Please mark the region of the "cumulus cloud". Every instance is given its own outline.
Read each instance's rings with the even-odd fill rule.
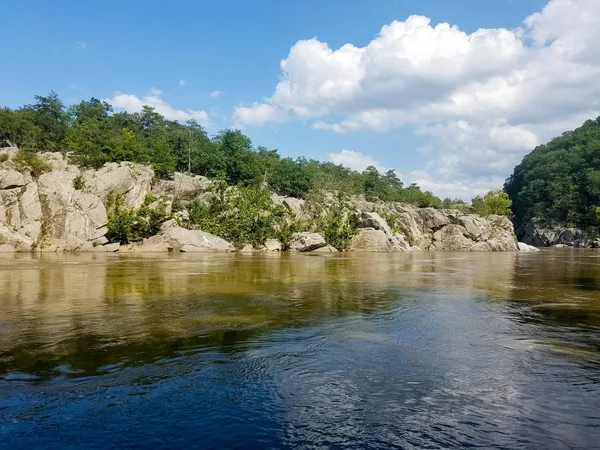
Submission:
[[[159,97],[163,93],[156,88],[152,88],[149,95],[144,96],[140,98],[132,94],[116,93],[113,97],[104,99],[103,100],[112,105],[117,110],[133,113],[141,111],[143,106],[147,105],[154,108],[156,111],[167,119],[182,122],[193,119],[204,125],[209,124],[209,117],[207,112],[203,110],[181,109],[176,109]]]
[[[217,98],[221,96],[222,95],[222,91],[218,90],[216,90],[210,93],[210,95],[211,98]]]
[[[353,170],[361,172],[365,170],[369,166],[375,166],[379,172],[384,174],[388,169],[383,167],[380,162],[368,155],[355,151],[343,149],[341,152],[335,153],[329,153],[329,161],[330,161],[338,165],[342,165]]]
[[[242,128],[246,125],[261,124],[267,122],[285,123],[288,119],[288,115],[287,112],[280,108],[271,104],[254,102],[250,107],[239,107],[235,110],[234,117],[235,126]]]
[[[600,0],[551,0],[542,10],[524,19],[522,26],[516,29],[479,29],[469,34],[448,23],[432,24],[428,17],[415,16],[383,26],[378,35],[364,47],[347,44],[335,50],[317,39],[298,41],[281,62],[281,78],[270,97],[249,107],[240,106],[235,112],[236,121],[243,124],[260,124],[268,121],[311,120],[313,128],[341,132],[369,129],[384,132],[407,125],[423,136],[426,143],[421,148],[428,160],[418,178],[423,182],[425,173],[429,173],[429,186],[441,195],[451,192],[475,192],[490,185],[492,179],[498,188],[514,165],[537,144],[600,113],[600,45],[600,28],[596,26],[600,11]],[[460,189],[448,187],[461,182]]]

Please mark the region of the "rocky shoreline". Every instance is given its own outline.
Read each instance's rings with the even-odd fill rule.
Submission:
[[[212,181],[204,177],[175,173],[173,180],[156,180],[151,167],[127,162],[106,164],[98,170],[81,169],[68,163],[60,153],[40,153],[39,157],[47,163],[49,170],[36,177],[11,161],[18,148],[0,148],[1,161],[0,166],[0,252],[63,252],[251,252],[258,251],[269,252],[288,251],[329,253],[339,251],[326,241],[324,237],[310,227],[312,213],[302,199],[271,195],[273,204],[283,206],[289,215],[300,223],[306,223],[306,231],[293,233],[285,246],[275,239],[269,238],[260,245],[235,245],[215,235],[182,226],[186,203],[211,194]],[[372,203],[360,198],[351,198],[349,207],[358,219],[356,234],[351,237],[347,250],[357,252],[455,251],[525,251],[526,247],[519,244],[509,219],[501,216],[482,217],[457,210],[439,210],[394,203]],[[117,194],[125,207],[133,210],[141,207],[149,196],[155,200],[148,207],[160,209],[165,218],[156,235],[123,245],[107,238],[108,226],[107,201]],[[174,212],[175,200],[185,206]]]

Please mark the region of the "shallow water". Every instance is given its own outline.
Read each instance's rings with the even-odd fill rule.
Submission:
[[[0,447],[6,448],[282,448],[456,448],[591,449],[600,447],[600,253],[595,250],[553,249],[534,254],[496,253],[439,253],[340,255],[40,255],[0,256]]]

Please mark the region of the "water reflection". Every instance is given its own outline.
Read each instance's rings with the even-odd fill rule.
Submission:
[[[600,275],[599,255],[594,252],[565,251],[539,254],[422,253],[391,255],[188,255],[112,256],[88,254],[66,255],[20,255],[0,258],[0,374],[14,371],[52,377],[54,368],[67,366],[76,374],[94,374],[101,368],[122,362],[143,363],[156,360],[186,349],[215,346],[228,350],[272,329],[312,325],[341,315],[379,313],[396,308],[404,303],[408,309],[423,292],[503,302],[508,311],[522,321],[562,327],[597,327],[600,323],[600,293],[595,287]],[[575,338],[576,344],[597,349],[598,340],[588,333]],[[453,306],[437,309],[428,314],[448,314],[442,324],[452,324]]]
[[[10,447],[112,446],[245,448],[326,447],[464,448],[472,446],[506,448],[594,448],[600,438],[599,292],[593,280],[600,279],[600,260],[596,251],[556,250],[532,254],[500,253],[439,253],[339,255],[14,255],[0,257],[0,440]]]

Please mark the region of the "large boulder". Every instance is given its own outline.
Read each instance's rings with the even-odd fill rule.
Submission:
[[[535,247],[522,242],[519,242],[518,244],[518,248],[520,252],[537,252],[541,251],[539,249]]]
[[[221,238],[202,231],[190,230],[179,227],[171,227],[164,231],[162,235],[164,242],[168,244],[169,250],[173,251],[190,252],[231,252],[235,251],[235,247],[230,243]]]
[[[197,175],[194,176],[178,172],[175,172],[173,180],[160,180],[152,186],[152,194],[158,197],[164,197],[177,198],[186,201],[192,200],[207,190],[213,183],[208,178]]]
[[[483,218],[479,216],[473,215],[466,215],[458,218],[458,224],[462,226],[466,231],[468,237],[473,240],[478,241],[484,241],[489,238],[490,230],[490,225],[488,221]]]
[[[408,251],[410,250],[399,245],[398,239],[385,233],[384,231],[371,228],[363,228],[357,231],[359,232],[352,237],[349,243],[348,251],[357,252],[395,252]]]
[[[73,180],[78,176],[78,172],[69,170],[48,172],[40,176],[37,184],[41,201],[45,227],[42,245],[52,247],[56,250],[72,251],[76,250],[88,241],[92,241],[103,237],[107,231],[107,214],[104,205],[98,196],[75,189]]]
[[[361,213],[361,221],[360,226],[363,228],[372,228],[376,230],[381,230],[387,235],[391,236],[393,233],[390,227],[386,221],[379,214],[374,212]]]
[[[437,230],[451,223],[449,219],[441,210],[439,210],[432,208],[422,208],[417,211],[422,218],[424,223],[424,227],[429,229],[435,232]]]
[[[15,170],[9,170],[0,170],[0,190],[12,189],[25,186],[27,183],[23,174]]]
[[[308,252],[313,251],[326,246],[327,244],[325,240],[321,234],[315,233],[304,232],[302,233],[294,233],[291,238],[289,242],[289,246],[290,250],[294,251],[303,252]]]
[[[12,246],[20,251],[30,251],[38,241],[42,227],[41,221],[42,213],[37,184],[33,181],[29,175],[25,176],[9,168],[8,170],[0,170],[0,240]]]
[[[265,240],[264,246],[265,250],[269,252],[278,252],[282,251],[282,245],[280,241],[276,239],[275,239],[270,238]]]
[[[465,236],[467,232],[465,228],[459,225],[450,224],[434,232],[433,237],[432,249],[445,251],[470,250],[474,243]]]
[[[153,170],[148,166],[126,162],[119,163],[106,163],[103,167],[98,170],[88,170],[83,173],[83,179],[86,191],[99,197],[102,202],[105,202],[109,195],[120,195],[122,199],[124,207],[130,209],[137,209],[142,205],[146,197],[151,191],[151,185],[154,174]]]

